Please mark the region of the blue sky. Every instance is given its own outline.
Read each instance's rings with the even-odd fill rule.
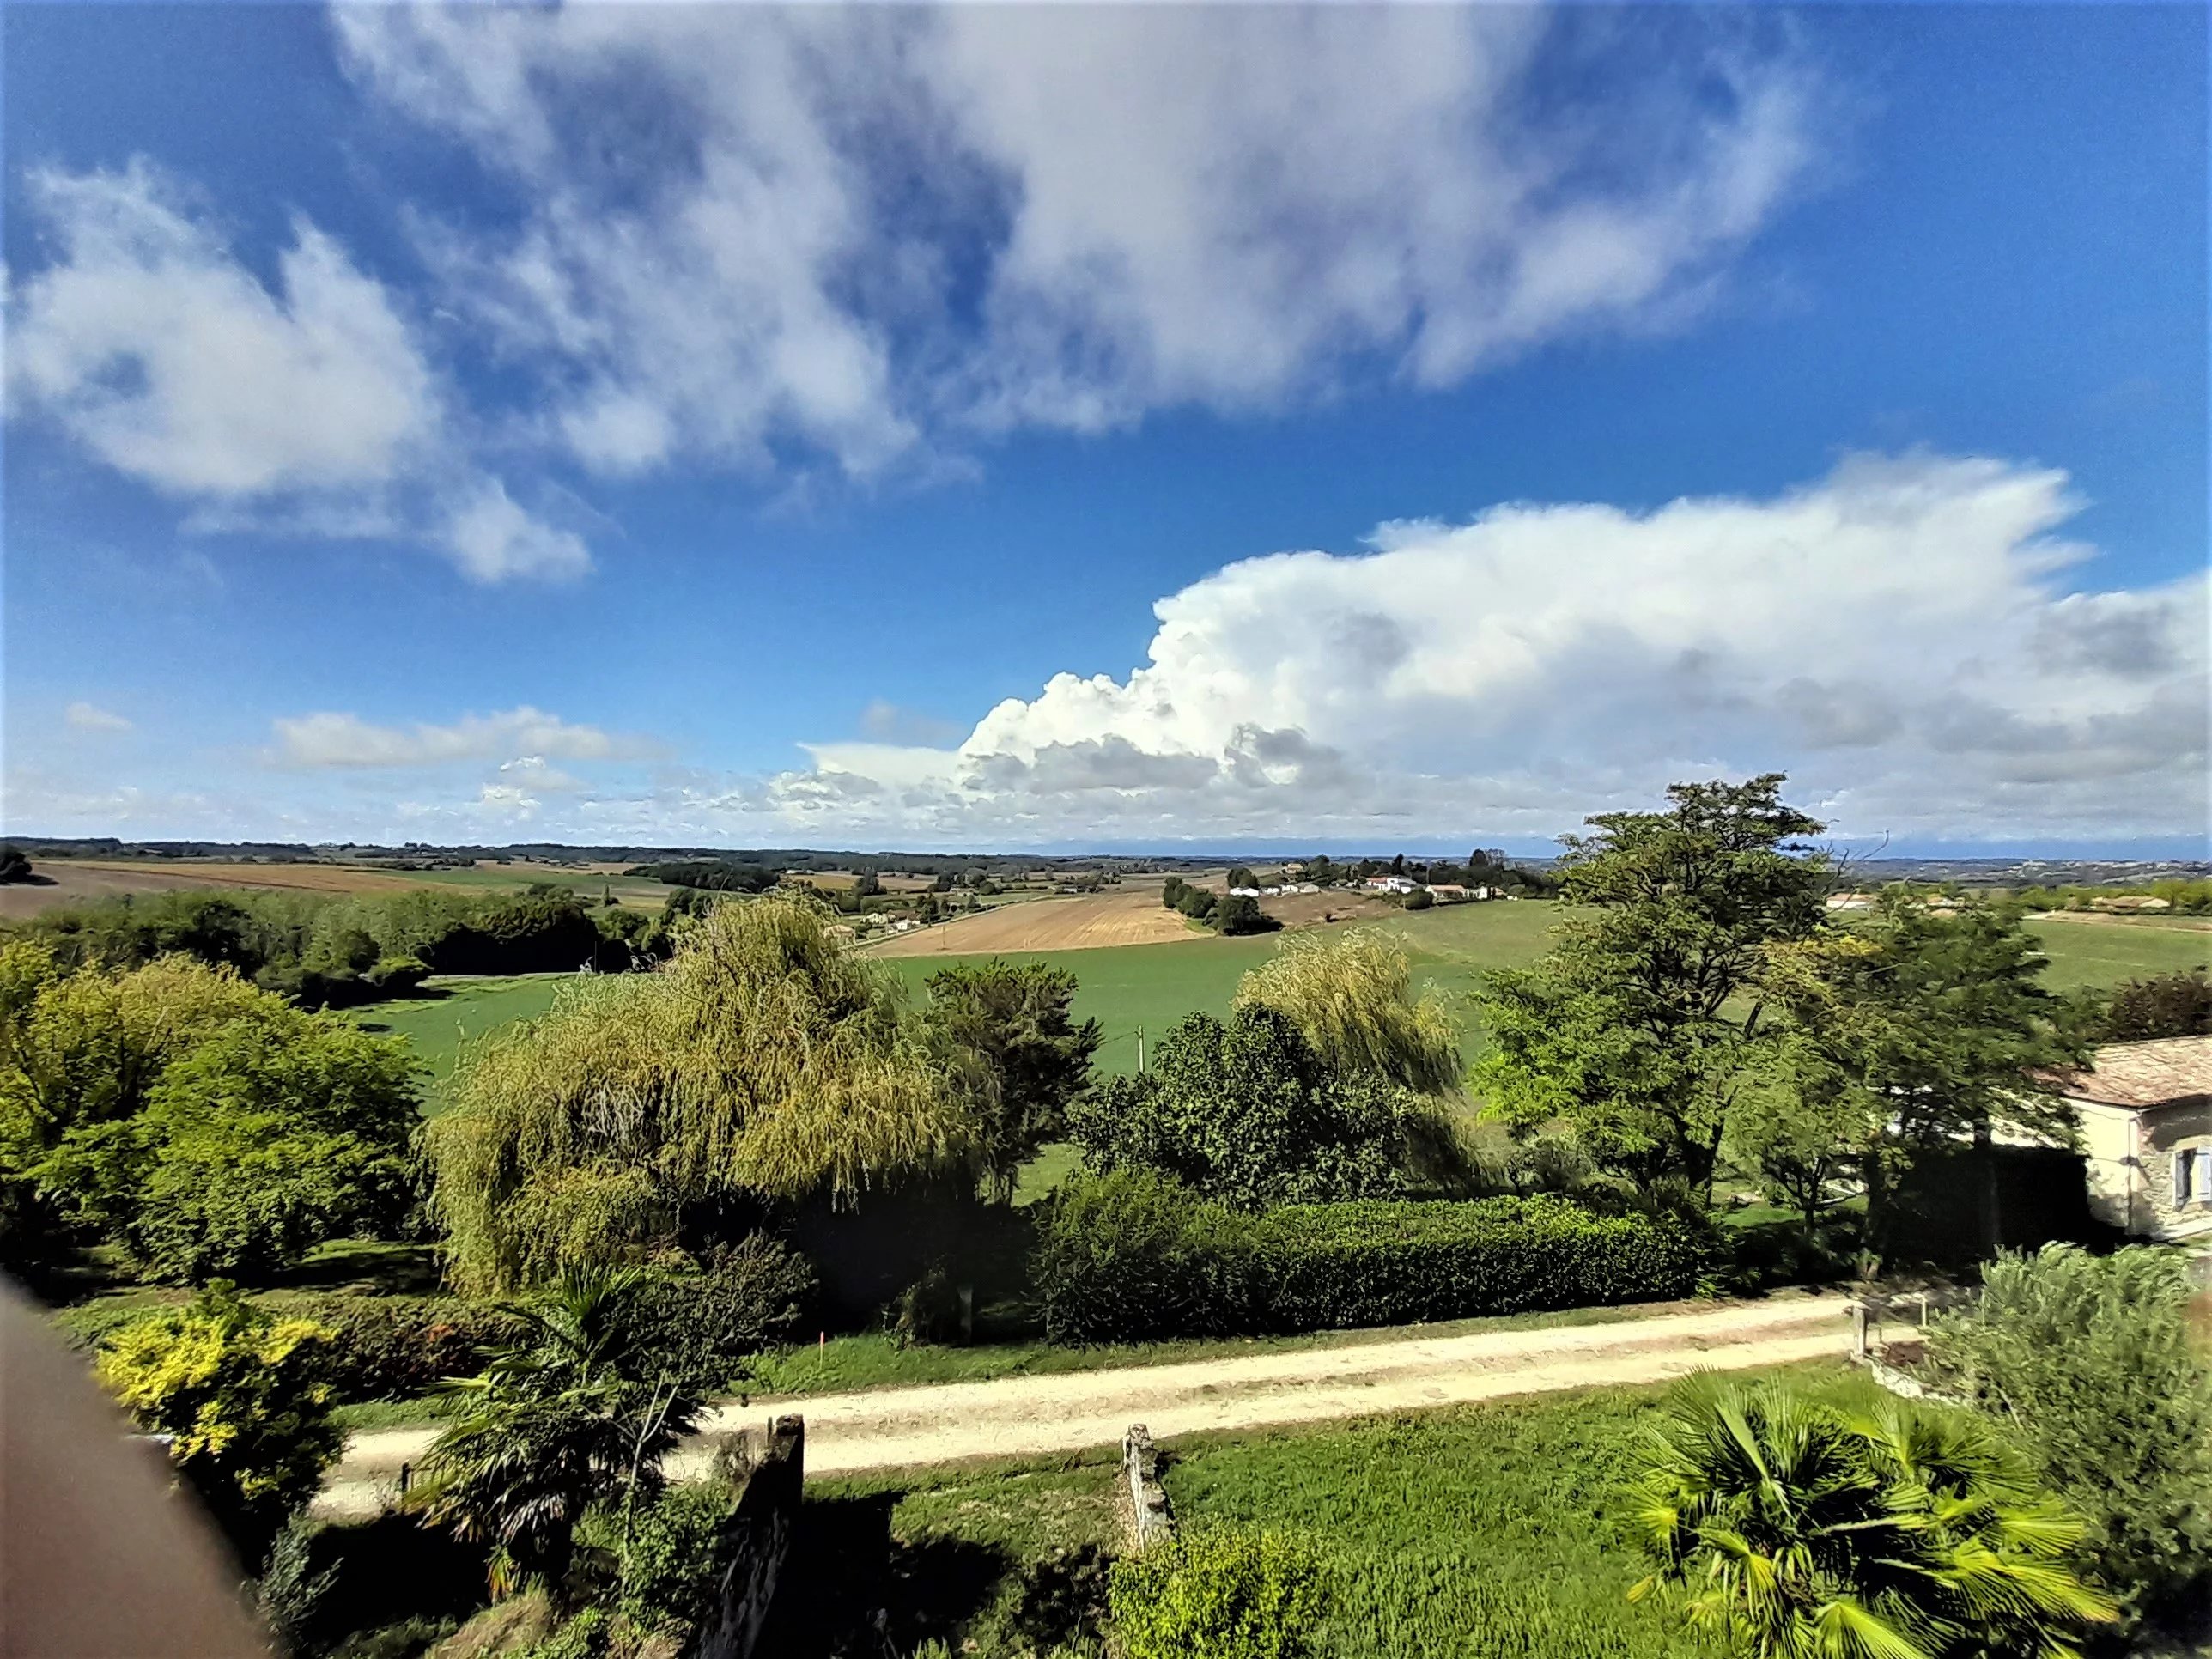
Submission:
[[[1911,848],[2203,851],[2206,821],[2206,14],[2193,7],[1407,11],[529,9],[114,5],[5,11],[7,828],[20,833],[900,847],[1540,843],[1588,811],[1650,801],[1670,778],[1781,769],[1841,833]]]

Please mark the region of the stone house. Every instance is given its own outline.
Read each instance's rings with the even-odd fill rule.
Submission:
[[[2104,1220],[2145,1239],[2212,1247],[2212,1035],[2106,1045],[2095,1052],[2091,1067],[2058,1080],[2060,1091],[2079,1114],[2092,1210]]]

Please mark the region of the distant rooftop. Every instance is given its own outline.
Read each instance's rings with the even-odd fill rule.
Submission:
[[[2212,1036],[2197,1036],[2106,1045],[2096,1050],[2091,1068],[2059,1079],[2064,1092],[2070,1097],[2112,1106],[2142,1108],[2212,1097]]]

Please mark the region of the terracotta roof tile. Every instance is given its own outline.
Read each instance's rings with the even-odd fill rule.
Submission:
[[[2124,1107],[2149,1107],[2212,1097],[2212,1036],[2172,1038],[2106,1045],[2095,1051],[2091,1069],[2057,1079],[2066,1094],[2073,1098]]]

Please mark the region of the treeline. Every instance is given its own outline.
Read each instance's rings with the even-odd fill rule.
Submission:
[[[2212,879],[2190,879],[2175,878],[2144,884],[2099,886],[2075,884],[2029,887],[2017,890],[2014,897],[2030,909],[2086,911],[2102,908],[2115,900],[2158,899],[2165,901],[2172,914],[2195,915],[2212,914]]]
[[[1220,895],[1183,880],[1180,876],[1170,875],[1163,884],[1162,905],[1210,927],[1225,935],[1255,934],[1279,929],[1281,923],[1263,913],[1257,900],[1247,895]]]
[[[1404,877],[1425,884],[1485,887],[1526,897],[1550,897],[1559,891],[1565,878],[1553,870],[1516,864],[1503,850],[1475,849],[1463,864],[1443,860],[1425,861],[1398,854],[1388,859],[1369,858],[1339,862],[1322,854],[1306,860],[1303,878],[1325,887],[1387,875]]]
[[[518,974],[550,971],[620,972],[665,957],[669,945],[666,918],[648,912],[586,904],[568,887],[538,883],[514,893],[428,889],[375,897],[229,891],[132,895],[58,908],[12,930],[43,945],[67,968],[96,962],[112,968],[134,968],[173,955],[231,969],[264,990],[280,994],[308,1008],[348,1006],[406,993],[431,974]]]

